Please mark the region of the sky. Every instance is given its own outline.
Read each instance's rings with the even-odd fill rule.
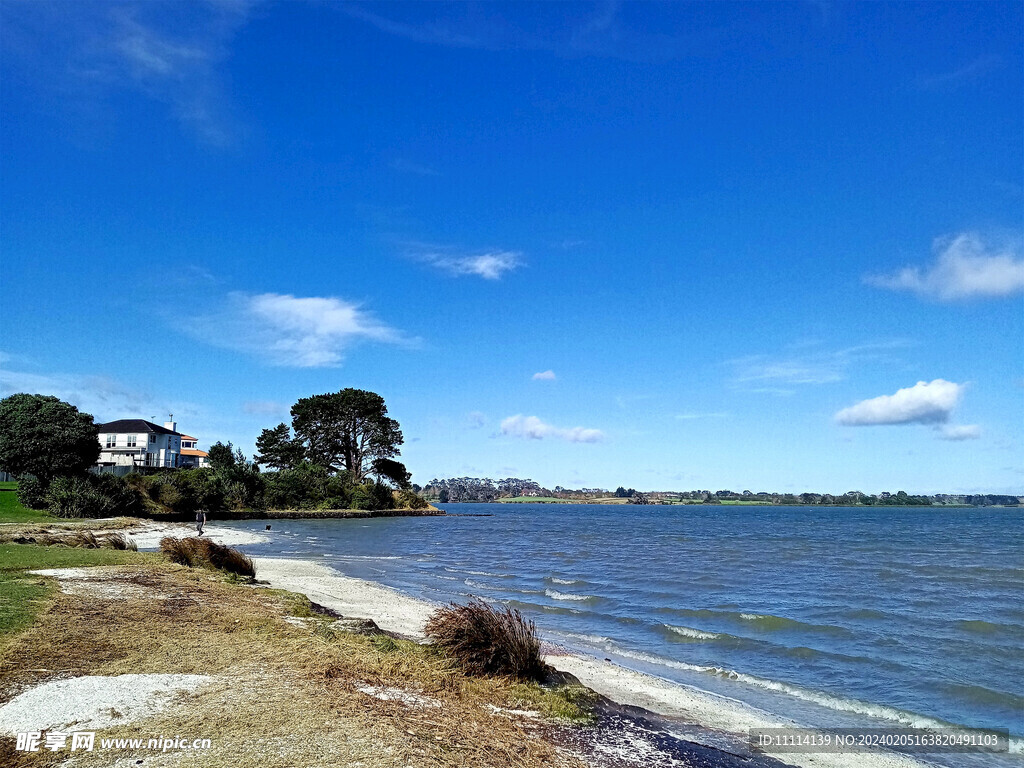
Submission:
[[[420,485],[435,477],[529,477],[549,487],[923,493],[1024,493],[1024,10],[1019,2],[497,3],[3,2],[0,12],[0,396],[23,391],[58,395],[103,421],[136,417],[163,423],[169,414],[204,447],[222,439],[252,454],[259,431],[282,422],[299,397],[356,387],[381,393],[405,434],[402,458]]]

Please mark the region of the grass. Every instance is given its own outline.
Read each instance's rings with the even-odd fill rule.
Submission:
[[[154,555],[143,555],[136,552],[111,549],[91,549],[41,546],[17,544],[0,544],[0,649],[14,635],[28,627],[46,605],[53,590],[52,581],[26,573],[31,570],[102,565],[116,565],[141,562],[154,559]]]
[[[428,768],[541,768],[579,768],[580,763],[547,742],[535,722],[493,713],[492,707],[511,709],[528,707],[550,717],[571,717],[584,711],[587,698],[571,685],[554,690],[504,679],[466,677],[439,649],[381,635],[367,636],[332,629],[333,618],[320,615],[304,596],[234,583],[218,572],[185,568],[138,554],[140,559],[103,576],[121,581],[127,589],[93,599],[56,592],[45,610],[0,653],[0,697],[59,676],[171,673],[211,674],[213,681],[162,713],[132,724],[103,729],[103,738],[188,734],[213,738],[213,749],[174,755],[179,768],[258,765],[262,768],[311,768],[329,763],[377,768],[412,765]],[[15,753],[13,740],[0,740],[0,765],[55,766],[67,757],[61,753]],[[440,702],[436,707],[409,706],[397,700],[381,700],[360,691],[365,686],[395,688]],[[75,756],[77,768],[90,768],[132,761],[139,756],[127,750],[94,751]],[[130,553],[105,550],[66,550],[80,556],[128,557]],[[308,613],[302,627],[284,619]],[[18,552],[18,563],[43,556]]]
[[[17,482],[0,482],[0,523],[26,523],[50,521],[56,519],[44,511],[34,510],[24,507],[17,498]]]

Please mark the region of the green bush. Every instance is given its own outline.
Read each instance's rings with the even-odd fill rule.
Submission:
[[[369,484],[357,485],[353,490],[351,502],[351,508],[359,510],[371,510],[375,509],[375,501],[373,491],[373,484]]]
[[[267,507],[275,509],[301,509],[328,508],[345,509],[350,507],[352,500],[349,476],[345,471],[332,476],[324,467],[305,463],[295,468],[261,474],[264,485],[264,501]]]
[[[95,475],[90,474],[58,477],[51,482],[46,494],[47,509],[55,516],[67,518],[98,517],[108,517],[139,514],[141,502],[135,490],[121,479],[109,474]]]
[[[46,489],[43,483],[37,477],[30,475],[24,475],[18,478],[17,496],[20,503],[25,507],[30,509],[39,510],[45,509],[47,505],[46,498]]]
[[[172,470],[143,478],[141,483],[149,497],[177,513],[192,514],[198,509],[216,510],[224,508],[225,494],[222,482],[215,472],[208,468]]]
[[[403,490],[395,493],[395,503],[398,508],[415,510],[428,508],[428,502],[422,497],[410,490]]]

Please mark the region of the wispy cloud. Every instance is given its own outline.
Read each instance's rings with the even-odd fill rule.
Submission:
[[[416,249],[410,255],[415,259],[454,276],[475,276],[490,280],[498,280],[506,273],[514,270],[523,264],[521,252],[502,250],[491,250],[474,253],[458,253],[442,248]]]
[[[350,346],[359,342],[410,343],[403,334],[378,320],[359,305],[336,297],[298,297],[286,294],[267,293],[254,295],[236,292],[225,298],[225,307],[219,312],[199,319],[190,327],[192,332],[207,343],[253,355],[273,365],[303,368],[339,366]]]
[[[671,60],[687,54],[713,53],[716,45],[728,40],[730,30],[709,27],[670,34],[660,25],[650,31],[626,22],[620,12],[622,4],[612,0],[585,6],[570,6],[559,4],[539,4],[529,13],[518,13],[515,5],[511,9],[494,4],[429,4],[409,7],[349,3],[335,6],[349,16],[371,25],[380,31],[422,44],[493,51],[508,50],[543,50],[562,57],[599,56],[646,62]]]
[[[534,373],[531,378],[536,381],[553,381],[557,380],[557,377],[553,370],[549,370],[551,369],[545,371]]]
[[[63,373],[45,373],[0,369],[0,398],[17,393],[41,394],[55,396],[78,407],[81,411],[92,414],[98,423],[120,418],[136,417],[162,422],[170,411],[179,419],[196,417],[201,410],[197,405],[172,397],[164,397],[150,390],[145,383],[135,382],[129,384],[109,377]]]
[[[402,173],[420,176],[440,176],[439,171],[429,166],[399,158],[390,162],[389,165],[392,170]]]
[[[981,438],[982,433],[981,429],[979,425],[944,425],[939,431],[940,438],[949,441],[963,441]]]
[[[794,386],[827,384],[845,380],[850,367],[869,361],[877,362],[892,359],[892,351],[909,346],[908,340],[897,339],[888,341],[862,344],[835,350],[816,349],[814,345],[802,345],[786,354],[776,355],[754,355],[727,361],[734,371],[732,382],[734,386],[750,391],[768,392],[774,394],[792,394]]]
[[[898,425],[913,424],[945,424],[962,397],[966,385],[937,379],[928,383],[921,381],[911,387],[900,389],[892,395],[885,395],[861,401],[836,413],[835,420],[840,424],[846,426]]]
[[[281,415],[289,413],[290,408],[287,404],[275,401],[259,400],[261,401],[247,401],[242,404],[242,409],[244,413],[255,415]]]
[[[938,90],[955,88],[975,80],[1005,65],[1005,60],[999,56],[990,54],[978,56],[973,60],[954,70],[934,75],[922,76],[918,81],[922,88],[928,90]]]
[[[934,244],[936,259],[930,266],[923,268],[916,266],[906,267],[893,274],[868,276],[864,279],[869,285],[892,290],[905,290],[942,301],[989,298],[1001,298],[1024,292],[1024,264],[1020,237],[998,245],[987,244],[977,232],[967,232],[951,237],[937,239]]]
[[[501,422],[501,434],[509,436],[540,440],[547,438],[553,438],[575,443],[592,443],[601,441],[604,437],[602,430],[579,427],[567,428],[560,428],[547,423],[535,416],[525,416],[516,414],[505,419]]]
[[[477,411],[473,411],[466,415],[466,421],[471,429],[479,429],[485,426],[487,422],[487,417],[483,412]]]
[[[113,112],[108,97],[116,92],[126,92],[165,104],[175,119],[205,143],[220,146],[232,145],[241,131],[224,84],[221,65],[227,59],[232,39],[248,20],[254,2],[212,0],[184,5],[165,2],[131,3],[37,3],[5,4],[4,25],[17,36],[19,61],[47,86],[90,115]]]

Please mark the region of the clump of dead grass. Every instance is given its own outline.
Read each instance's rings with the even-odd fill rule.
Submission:
[[[104,548],[125,551],[139,551],[136,542],[130,537],[123,533],[96,533],[90,530],[48,532],[44,531],[29,533],[0,534],[0,543],[33,544],[44,546],[63,546],[75,548],[96,549]]]
[[[164,555],[173,562],[190,567],[202,567],[218,569],[240,576],[254,578],[256,572],[252,560],[237,549],[218,544],[210,540],[197,537],[178,538],[174,537],[165,537],[160,540],[160,548]]]
[[[524,619],[518,610],[507,607],[496,608],[480,600],[473,600],[465,605],[452,603],[433,612],[426,625],[425,633],[441,649],[453,656],[467,674],[478,676],[505,676],[521,680],[543,680],[547,669],[541,660],[540,645],[534,622]]]

